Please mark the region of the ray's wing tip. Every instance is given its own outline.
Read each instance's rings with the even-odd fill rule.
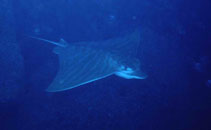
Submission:
[[[47,92],[56,92],[65,91],[62,89],[54,89],[50,87],[48,87],[48,88],[44,90]]]
[[[54,90],[48,88],[44,90],[47,92],[56,92],[58,91]]]
[[[72,88],[76,88],[75,87],[61,88],[54,88],[50,86],[51,87],[49,87],[46,89],[44,90],[47,92],[60,92],[72,89]]]

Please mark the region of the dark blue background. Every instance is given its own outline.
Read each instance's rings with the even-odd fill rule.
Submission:
[[[210,60],[211,57],[210,52],[210,26],[211,20],[209,7],[211,7],[208,0],[199,1],[185,0],[154,0],[152,1],[144,0],[37,0],[13,0],[12,5],[17,43],[20,47],[24,63],[24,71],[22,91],[13,101],[6,103],[0,104],[0,130],[74,130],[78,129],[115,130],[202,130],[211,130],[211,87],[205,83],[211,79]],[[141,41],[138,56],[142,64],[143,69],[147,72],[148,78],[144,80],[127,80],[113,76],[67,91],[52,93],[45,92],[45,90],[52,81],[56,74],[59,67],[57,54],[52,53],[53,45],[29,38],[27,35],[34,35],[51,40],[57,41],[62,38],[69,42],[106,40],[105,39],[117,37],[137,29],[138,27],[141,32]]]

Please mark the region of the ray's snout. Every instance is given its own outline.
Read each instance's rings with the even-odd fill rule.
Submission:
[[[135,72],[134,74],[137,78],[138,79],[144,79],[148,77],[149,76],[145,73],[141,71],[137,71],[139,72]]]

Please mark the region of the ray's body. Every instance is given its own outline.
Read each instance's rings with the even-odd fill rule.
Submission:
[[[143,79],[147,76],[140,70],[140,66],[139,59],[135,58],[136,50],[140,42],[140,35],[138,31],[136,31],[131,34],[127,35],[127,36],[114,39],[110,39],[105,41],[93,42],[82,42],[75,44],[69,44],[62,39],[58,42],[50,41],[42,38],[32,37],[33,38],[47,42],[51,43],[58,46],[54,49],[54,53],[58,54],[59,58],[60,67],[59,71],[54,80],[48,88],[47,91],[51,92],[62,91],[70,89],[92,82],[106,77],[114,74],[120,77],[127,79]]]

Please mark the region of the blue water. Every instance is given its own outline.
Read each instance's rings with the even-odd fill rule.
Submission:
[[[82,130],[86,129],[95,130],[211,130],[211,125],[210,121],[211,113],[211,50],[211,26],[210,9],[211,5],[208,0],[199,1],[195,0],[155,0],[151,1],[145,0],[53,0],[10,0],[12,1],[1,0],[0,11],[0,126],[0,130]],[[141,35],[141,41],[138,53],[138,57],[142,64],[142,68],[148,75],[147,79],[141,80],[127,80],[113,76],[66,91],[55,93],[46,92],[45,90],[53,80],[57,73],[59,68],[58,56],[51,52],[55,46],[53,45],[29,38],[28,36],[37,36],[51,40],[56,41],[62,38],[70,43],[84,41],[93,41],[104,40],[121,36],[139,28]]]

